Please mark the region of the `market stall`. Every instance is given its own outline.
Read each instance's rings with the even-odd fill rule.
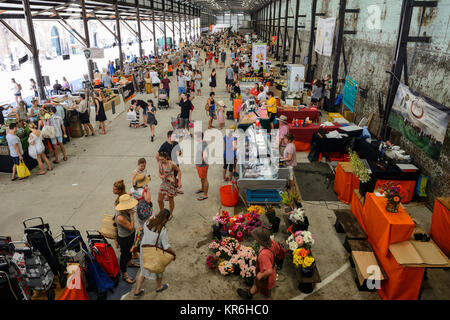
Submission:
[[[289,124],[289,132],[294,135],[295,143],[298,151],[306,151],[310,149],[311,145],[312,138],[314,133],[319,132],[320,129],[327,133],[336,130],[340,128],[340,125],[336,124],[329,126],[325,126],[321,124],[313,125],[309,125],[302,127],[298,127],[292,124]]]
[[[441,196],[440,198],[436,198],[433,213],[430,234],[433,239],[446,255],[450,257],[450,197],[442,198]]]
[[[415,225],[410,216],[402,206],[398,207],[398,212],[394,214],[387,211],[386,206],[387,199],[383,197],[379,197],[372,193],[366,195],[362,216],[362,221],[359,222],[367,234],[370,243],[379,262],[387,275],[388,279],[381,282],[381,287],[378,291],[379,296],[384,300],[414,300],[418,299],[425,268],[417,267],[404,267],[399,264],[389,250],[391,244],[398,243],[409,240],[414,230]]]
[[[308,118],[315,123],[319,122],[319,112],[317,108],[313,107],[308,107],[288,106],[282,106],[277,109],[277,116],[279,117],[284,114],[287,118],[287,122],[290,123],[295,119],[304,119]]]
[[[249,200],[248,194],[247,190],[281,190],[286,186],[289,173],[286,167],[279,166],[279,163],[272,164],[270,156],[279,150],[273,151],[270,142],[272,136],[265,131],[252,127],[246,131],[245,155],[241,155],[238,151],[238,160],[242,158],[244,163],[239,165],[239,179],[237,183],[241,195]]]

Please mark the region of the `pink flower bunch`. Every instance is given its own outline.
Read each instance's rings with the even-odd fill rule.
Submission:
[[[230,221],[230,217],[228,212],[226,211],[220,211],[216,216],[216,222],[220,223],[218,224],[226,225]]]

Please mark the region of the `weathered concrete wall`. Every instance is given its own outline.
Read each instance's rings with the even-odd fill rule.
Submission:
[[[378,93],[382,93],[385,100],[387,94],[389,75],[384,71],[391,70],[398,31],[402,1],[398,0],[347,0],[347,8],[360,8],[360,14],[346,14],[345,30],[357,30],[357,35],[344,35],[344,43],[349,75],[359,83],[360,87],[368,90],[366,99],[357,95],[355,107],[356,122],[374,112],[373,122],[370,128],[372,133],[378,134],[381,120],[378,110]],[[438,8],[426,8],[420,34],[431,36],[431,44],[417,44],[416,52],[409,71],[409,85],[415,90],[448,107],[450,82],[450,62],[449,58],[450,38],[450,1],[439,1]],[[436,196],[450,195],[450,133],[449,129],[438,161],[430,159],[418,148],[393,130],[391,140],[404,148],[412,157],[416,165],[426,174],[430,176],[428,188],[428,205],[432,205]],[[311,18],[311,1],[301,0],[299,15],[307,14],[307,18],[299,18],[298,26],[305,25],[306,29],[299,29],[300,43],[296,53],[302,56],[295,61],[303,64],[308,53]],[[320,78],[332,73],[333,57],[320,56],[313,52],[313,62],[316,66],[314,78]],[[339,0],[318,0],[317,11],[325,13],[326,17],[338,16]],[[411,24],[410,36],[417,36],[422,9],[415,7]],[[408,46],[408,65],[410,65],[415,45],[411,42]],[[339,79],[345,79],[344,65],[341,57]],[[294,15],[295,1],[290,0],[290,16]],[[378,27],[369,21],[373,19],[380,22]],[[294,19],[289,19],[288,26],[293,26]],[[293,29],[289,29],[290,38],[293,39]],[[343,89],[341,83],[338,89]],[[292,49],[289,56],[292,57]]]

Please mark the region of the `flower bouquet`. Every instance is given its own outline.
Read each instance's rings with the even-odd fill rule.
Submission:
[[[307,230],[309,226],[309,222],[308,219],[305,214],[305,209],[303,208],[296,208],[291,212],[289,216],[289,220],[293,223],[294,227],[294,231],[300,231]]]
[[[256,205],[251,205],[253,206],[250,206],[247,210],[248,213],[252,213],[254,212],[258,214],[259,215],[260,215],[264,213],[264,209],[260,206]]]
[[[210,255],[209,255],[206,260],[206,264],[207,264],[209,268],[213,270],[217,268],[219,264],[219,260],[216,256]]]
[[[398,211],[398,207],[401,201],[402,197],[400,194],[401,189],[399,185],[393,182],[388,182],[390,183],[386,183],[381,187],[380,191],[385,197],[387,199],[386,210],[393,213],[397,213]]]
[[[314,238],[311,232],[307,231],[297,231],[296,233],[295,231],[295,236],[297,243],[301,243],[303,244],[298,246],[301,247],[308,249],[309,251],[314,243]]]
[[[299,248],[293,251],[293,262],[295,266],[302,266],[304,258],[308,256],[310,253],[310,251],[304,248]]]
[[[356,152],[349,150],[350,161],[352,165],[353,170],[353,174],[360,180],[360,193],[363,198],[370,188],[370,186],[369,182],[371,178],[369,171],[363,163]]]
[[[217,258],[219,259],[230,260],[233,255],[237,253],[238,249],[240,246],[239,242],[235,239],[231,237],[227,237],[220,240],[222,241],[213,240],[209,246],[209,248],[213,250]]]
[[[302,275],[306,277],[312,277],[314,273],[315,261],[315,259],[311,256],[307,256],[302,260],[301,271]]]
[[[290,211],[299,206],[298,205],[299,195],[297,194],[298,193],[285,191],[286,192],[280,192],[281,200],[282,198],[282,203],[290,208]]]
[[[228,230],[227,225],[230,219],[229,213],[226,211],[220,210],[214,218],[215,224],[212,225],[213,233],[213,238],[221,240],[223,236],[224,237],[228,236]]]
[[[228,261],[224,261],[220,263],[218,267],[220,273],[225,276],[234,273],[234,269],[232,263]]]
[[[245,233],[246,231],[248,235],[249,234],[256,228],[262,225],[262,223],[260,219],[260,215],[255,212],[251,213],[248,213],[244,214],[244,216],[246,220],[245,229]]]

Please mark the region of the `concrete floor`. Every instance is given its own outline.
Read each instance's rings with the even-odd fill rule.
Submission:
[[[74,139],[67,145],[68,161],[55,165],[55,170],[44,176],[33,175],[24,181],[11,182],[8,174],[0,173],[0,235],[10,235],[17,241],[23,236],[22,220],[40,215],[49,223],[55,236],[60,233],[60,225],[73,225],[82,231],[99,228],[103,214],[114,212],[113,205],[115,198],[112,192],[113,181],[124,178],[127,188],[131,187],[131,176],[139,158],[146,157],[148,171],[152,178],[150,185],[155,205],[160,182],[154,157],[159,147],[166,139],[166,132],[171,129],[170,118],[175,117],[179,110],[172,99],[170,110],[162,110],[157,113],[158,124],[154,143],[150,142],[149,128],[130,129],[122,108],[116,119],[109,118],[107,126],[108,135]],[[211,224],[220,204],[219,188],[222,184],[220,165],[211,165],[209,172],[210,191],[208,201],[197,202],[194,192],[201,186],[194,166],[181,165],[184,195],[179,195],[175,201],[174,219],[168,224],[170,242],[177,254],[177,260],[168,267],[165,273],[164,283],[169,283],[169,289],[159,295],[155,293],[155,282],[147,280],[144,285],[146,292],[142,299],[238,299],[236,288],[245,286],[238,276],[224,277],[206,267],[205,260],[209,252],[208,246],[211,240]],[[303,295],[298,291],[292,263],[286,262],[273,293],[274,299],[353,299],[375,300],[380,299],[376,293],[359,292],[354,283],[355,271],[348,266],[348,254],[342,246],[343,236],[334,231],[335,218],[332,209],[349,207],[339,202],[305,202],[304,206],[310,221],[310,231],[316,236],[316,243],[313,248],[322,281],[311,295]],[[423,299],[450,299],[450,273],[439,270],[429,270],[429,280],[424,281]],[[206,68],[204,75],[203,97],[195,97],[193,119],[203,121],[203,129],[207,128],[207,118],[204,107],[209,91],[207,85],[210,69]],[[428,231],[431,220],[431,212],[423,206],[412,204],[407,207],[412,216]],[[218,69],[218,85],[216,99],[223,100],[230,105],[224,82],[225,69]],[[176,78],[172,77],[172,97],[176,92]],[[305,153],[298,153],[298,161],[307,161]],[[282,240],[288,237],[280,232],[275,239]],[[145,99],[154,97],[145,95],[137,97]],[[131,293],[122,299],[133,299]],[[279,230],[285,229],[283,221]]]

